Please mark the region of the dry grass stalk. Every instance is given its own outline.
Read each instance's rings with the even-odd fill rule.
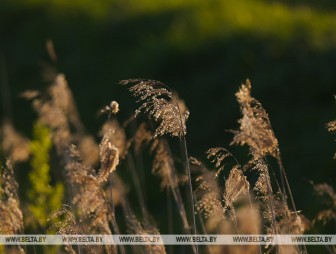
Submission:
[[[189,111],[185,111],[182,115],[177,102],[172,92],[166,89],[164,84],[158,81],[153,80],[131,79],[129,80],[124,80],[120,82],[122,85],[126,85],[133,84],[129,89],[132,93],[134,97],[138,98],[138,102],[142,105],[137,109],[135,114],[137,115],[141,112],[147,114],[149,118],[153,120],[159,124],[155,131],[154,136],[155,137],[161,136],[167,134],[177,137],[181,138],[186,135],[186,121],[189,115]]]
[[[72,199],[72,204],[76,207],[76,211],[78,215],[80,225],[81,225],[85,234],[102,234],[111,235],[112,233],[108,223],[112,221],[114,214],[111,213],[111,210],[106,200],[105,194],[101,186],[101,179],[95,172],[95,170],[82,163],[80,155],[77,149],[74,145],[70,146],[69,154],[72,161],[69,161],[66,166],[66,173],[67,179],[72,187],[72,191],[74,191]],[[107,246],[106,244],[105,249],[107,253],[115,253],[116,250],[115,246]]]
[[[239,90],[236,94],[237,100],[239,102],[242,114],[242,118],[238,121],[240,125],[240,129],[238,131],[234,131],[235,135],[233,139],[232,144],[243,145],[247,144],[249,146],[254,161],[264,157],[268,155],[278,158],[279,156],[278,142],[274,134],[268,115],[261,105],[259,101],[252,97],[251,96],[251,83],[247,79],[246,84],[242,84],[241,88]]]
[[[165,140],[158,140],[152,143],[151,150],[155,152],[152,168],[152,173],[158,176],[161,180],[160,185],[162,189],[167,188],[177,188],[180,182],[185,180],[185,177],[178,175],[175,169],[174,162],[169,149],[168,145]]]
[[[210,171],[200,162],[192,157],[191,162],[193,171],[199,171],[200,175],[196,180],[198,184],[196,192],[198,198],[197,207],[197,212],[202,214],[205,221],[205,233],[222,234],[234,234],[238,232],[242,234],[260,234],[261,230],[260,228],[261,222],[259,214],[257,213],[258,205],[246,201],[249,200],[249,185],[240,169],[236,167],[233,168],[227,181],[226,182],[226,190],[223,192],[219,186],[218,179],[215,172]],[[258,253],[258,246],[206,246],[207,253],[211,254],[230,253],[228,254]],[[232,211],[227,211],[229,204],[231,208],[229,210],[234,210],[235,219],[233,220]],[[243,202],[239,202],[239,206],[234,205],[238,201],[245,201]],[[224,196],[223,200],[220,199]]]
[[[14,174],[13,168],[10,160],[7,160],[6,165],[3,170],[0,180],[0,219],[1,217],[0,224],[0,234],[10,235],[22,233],[23,229],[23,217],[22,212],[20,208],[20,204],[18,194],[18,184],[15,179]]]
[[[305,222],[304,224],[305,217],[301,216],[295,212],[291,211],[288,207],[282,200],[278,200],[276,203],[277,226],[277,232],[279,232],[279,234],[303,234],[305,230],[306,232],[307,226]]]
[[[276,216],[279,215],[279,217],[284,216],[288,222],[292,219],[288,212],[286,191],[287,188],[295,214],[296,212],[295,204],[293,198],[283,165],[282,165],[278,142],[274,134],[268,115],[262,106],[260,102],[251,96],[251,84],[249,80],[247,80],[245,85],[244,83],[236,94],[237,100],[239,102],[242,114],[242,118],[239,120],[240,128],[238,131],[234,131],[235,136],[234,136],[232,144],[245,145],[246,143],[249,147],[252,158],[243,169],[251,168],[251,166],[259,172],[259,177],[254,189],[259,193],[259,198],[264,205],[264,219],[269,222],[270,226],[269,230],[273,233],[277,233]],[[277,159],[280,171],[282,191],[281,192],[282,205],[275,210],[275,200],[268,168],[265,159],[267,156],[271,156]],[[298,217],[297,213],[295,216]]]
[[[196,211],[202,215],[205,220],[205,228],[206,232],[213,232],[217,227],[221,221],[225,219],[224,214],[224,208],[222,204],[221,198],[222,196],[220,188],[216,179],[215,173],[210,171],[200,162],[194,159],[191,160],[193,168],[197,168],[200,172],[200,176],[195,179],[197,185],[196,194],[198,201],[196,204]]]
[[[243,197],[244,198],[250,197],[249,196],[249,183],[243,173],[241,169],[239,169],[237,165],[231,169],[231,170],[227,180],[225,181],[225,185],[224,200],[225,204],[224,209],[228,211],[232,220],[233,220],[234,224],[237,225],[237,218],[234,203]]]
[[[253,169],[258,171],[259,176],[257,181],[254,187],[261,208],[264,221],[263,225],[267,234],[302,234],[306,228],[306,224],[302,223],[301,216],[295,211],[290,211],[287,204],[285,199],[283,199],[283,194],[280,192],[279,194],[280,198],[276,198],[273,191],[267,165],[263,159],[255,161]],[[278,246],[276,251],[281,254],[290,253],[306,253],[305,248],[300,250],[301,247],[295,246]],[[274,248],[270,248],[269,251],[270,251]]]
[[[186,135],[186,121],[189,116],[189,111],[185,111],[182,115],[177,100],[166,85],[158,81],[153,80],[131,79],[121,81],[120,84],[125,85],[133,84],[129,89],[129,90],[141,105],[135,112],[135,117],[141,112],[147,115],[149,119],[153,120],[158,124],[153,137],[159,137],[167,134],[173,137],[177,137],[183,140],[185,165],[185,171],[188,179],[189,199],[191,203],[192,230],[195,235],[197,233],[194,207],[195,204],[193,194],[188,155],[185,137]],[[194,252],[198,254],[198,247],[193,245]],[[181,199],[177,203],[181,205]],[[178,194],[178,191],[174,194],[173,190],[173,195]],[[175,197],[175,201],[180,198]],[[179,188],[171,188],[175,190]]]
[[[151,153],[154,153],[154,158],[152,168],[152,173],[160,177],[161,181],[161,189],[166,188],[170,190],[174,199],[175,203],[177,204],[179,213],[181,218],[184,231],[188,234],[190,234],[191,230],[182,198],[179,188],[179,183],[186,181],[186,177],[182,175],[178,175],[174,164],[174,160],[172,157],[168,143],[165,139],[154,138],[152,131],[149,128],[147,124],[142,123],[137,130],[132,140],[134,144],[135,153],[139,153],[143,144],[150,145],[149,149]],[[193,246],[194,253],[196,251]]]
[[[80,222],[87,226],[86,231],[92,233],[111,234],[109,226],[109,221],[111,220],[111,216],[109,208],[106,202],[105,194],[101,187],[100,182],[94,170],[83,164],[80,158],[79,152],[77,151],[76,147],[72,145],[69,152],[72,160],[72,162],[67,164],[66,168],[67,178],[71,185],[77,190],[72,199],[72,203],[76,206]]]
[[[154,154],[154,158],[152,166],[152,173],[160,178],[161,182],[160,181],[161,190],[166,188],[171,190],[176,203],[180,208],[180,213],[184,226],[185,230],[189,231],[189,226],[186,217],[180,192],[178,187],[180,183],[186,182],[186,176],[178,174],[175,168],[174,161],[172,157],[168,143],[165,139],[153,138],[153,133],[151,132],[146,124],[142,123],[137,130],[133,139],[135,152],[139,153],[142,145],[145,144],[150,145],[150,152]]]
[[[181,181],[185,181],[185,177],[178,175],[175,168],[174,163],[169,147],[166,140],[162,139],[163,140],[158,140],[153,143],[151,150],[155,152],[155,155],[152,168],[153,175],[158,175],[161,179],[161,188],[170,188],[174,199],[178,207],[181,219],[182,219],[183,226],[186,233],[190,233],[190,226],[188,221],[181,194],[179,188],[179,184]]]
[[[258,171],[259,174],[258,179],[254,187],[254,189],[260,202],[261,206],[263,210],[263,216],[265,224],[266,231],[271,234],[277,234],[276,225],[275,202],[273,191],[270,181],[267,164],[263,160],[259,160],[254,164],[254,169]]]

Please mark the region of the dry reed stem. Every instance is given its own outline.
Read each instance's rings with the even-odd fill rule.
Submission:
[[[254,164],[254,169],[258,171],[259,176],[254,188],[257,194],[257,196],[263,209],[263,217],[266,223],[265,225],[267,233],[273,234],[277,234],[276,222],[275,203],[274,195],[273,190],[271,184],[270,178],[267,165],[263,160],[259,160]]]
[[[190,233],[190,225],[189,225],[181,194],[179,188],[179,183],[185,182],[185,177],[182,175],[178,175],[174,165],[174,161],[172,157],[168,143],[165,139],[153,138],[153,133],[151,132],[146,124],[141,124],[137,130],[132,141],[134,142],[135,150],[138,154],[142,145],[145,144],[150,145],[150,152],[154,154],[154,158],[152,168],[152,173],[157,176],[161,179],[160,185],[162,189],[166,188],[171,190],[174,200],[177,205],[179,209],[180,216],[182,220],[183,227],[186,233]]]

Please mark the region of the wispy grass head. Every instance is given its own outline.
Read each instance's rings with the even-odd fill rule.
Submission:
[[[154,133],[154,137],[161,136],[167,134],[172,136],[181,138],[186,135],[186,121],[189,115],[189,111],[187,109],[182,115],[177,101],[172,92],[168,90],[166,85],[158,81],[153,80],[133,79],[119,81],[121,85],[125,85],[134,84],[128,88],[129,90],[141,105],[136,111],[135,115],[142,113],[146,114],[151,119],[155,121],[158,125]]]
[[[236,95],[237,100],[240,105],[242,116],[242,118],[238,121],[240,125],[240,129],[238,131],[234,131],[235,135],[233,139],[232,144],[244,145],[247,144],[250,148],[250,150],[254,161],[267,155],[273,156],[277,158],[279,157],[278,141],[275,136],[267,113],[263,108],[260,102],[251,96],[251,82],[247,79],[246,84],[242,84],[242,85]]]

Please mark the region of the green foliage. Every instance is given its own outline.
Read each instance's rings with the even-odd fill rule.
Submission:
[[[31,222],[33,227],[39,226],[44,228],[46,226],[48,217],[52,212],[61,207],[64,191],[64,187],[62,183],[57,183],[53,186],[51,186],[51,181],[49,159],[49,153],[52,143],[49,129],[40,122],[36,122],[33,129],[33,139],[30,145],[32,156],[31,164],[32,170],[29,174],[29,179],[31,186],[28,192],[28,198],[29,202],[28,207],[34,218]]]
[[[158,33],[150,40],[143,40],[144,43],[154,43],[153,39],[176,45],[180,47],[200,46],[210,39],[221,39],[234,36],[240,33],[252,34],[266,38],[271,38],[279,40],[283,43],[289,43],[297,37],[304,37],[307,43],[316,48],[324,48],[333,47],[336,38],[335,36],[336,18],[333,12],[327,12],[317,8],[313,8],[308,4],[300,6],[290,5],[284,1],[236,0],[229,0],[225,1],[215,0],[204,2],[192,0],[181,1],[175,0],[163,1],[144,0],[140,2],[119,0],[79,1],[53,0],[49,1],[41,0],[24,0],[15,8],[27,8],[32,10],[36,8],[42,8],[51,16],[80,14],[98,22],[107,22],[112,13],[114,19],[126,20],[142,16],[163,15],[168,12],[184,12],[184,19],[172,19],[170,24],[163,33]]]

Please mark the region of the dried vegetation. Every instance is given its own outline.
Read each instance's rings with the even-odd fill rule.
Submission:
[[[55,232],[59,234],[117,234],[121,233],[148,234],[173,233],[170,227],[175,226],[176,233],[246,234],[303,234],[309,226],[305,217],[296,210],[293,197],[281,159],[278,141],[271,126],[268,115],[260,102],[251,96],[251,84],[248,79],[235,94],[243,116],[238,120],[239,129],[232,131],[234,135],[231,145],[247,145],[249,149],[248,162],[243,165],[226,149],[219,147],[209,149],[203,161],[188,156],[185,138],[187,132],[186,123],[189,113],[184,103],[166,86],[159,81],[135,79],[121,81],[137,99],[139,106],[133,118],[123,125],[118,122],[116,114],[119,110],[119,104],[114,100],[99,113],[107,113],[108,117],[98,134],[101,139],[100,144],[96,143],[97,138],[88,134],[80,120],[73,96],[64,75],[48,68],[49,88],[45,91],[26,91],[22,95],[31,101],[38,115],[38,121],[50,129],[54,156],[59,161],[58,172],[62,177],[67,190],[63,205],[49,216],[49,226],[46,232]],[[28,160],[29,154],[28,139],[18,134],[10,123],[6,122],[1,129],[1,138],[2,154],[11,159],[3,167],[0,184],[0,234],[16,234],[24,232],[24,219],[18,195],[18,185],[15,180],[11,161],[16,162]],[[269,246],[209,246],[199,249],[193,245],[190,251],[196,253],[307,253],[306,249],[298,246],[285,247]],[[150,214],[151,202],[160,202],[159,207],[164,204],[158,200],[154,201],[146,200],[148,189],[144,176],[148,176],[148,172],[152,173],[151,181],[157,181],[160,188],[167,203],[167,226],[159,229],[155,216]],[[180,251],[179,247],[147,246],[138,249],[118,246],[76,248],[65,246],[64,251],[71,253],[162,253]],[[323,198],[328,207],[318,213],[312,224],[322,221],[323,224],[336,220],[336,196],[333,188],[326,184],[315,184],[314,188],[317,194]],[[277,161],[280,179],[276,179],[268,160],[270,156]],[[182,153],[177,155],[171,140],[182,143]],[[330,132],[336,132],[336,125],[334,120],[326,126]],[[131,122],[136,129],[129,128]],[[251,181],[249,176],[253,175],[255,180]],[[139,115],[145,115],[149,121]],[[130,195],[133,190],[137,195]],[[195,206],[196,216],[193,210]]]

